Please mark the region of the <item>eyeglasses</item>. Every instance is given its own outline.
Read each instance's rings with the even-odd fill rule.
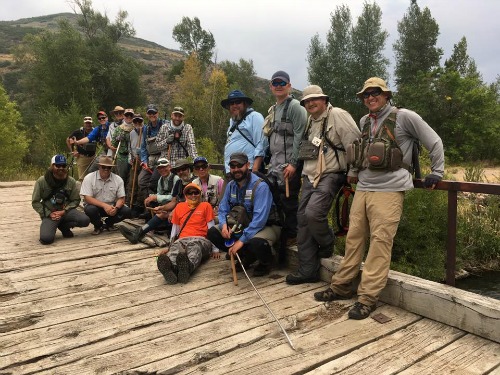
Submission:
[[[157,112],[150,111],[148,112],[147,113],[148,116],[152,116],[157,115]]]
[[[133,117],[134,115],[135,114],[127,113],[126,112],[125,117]]]
[[[133,120],[133,123],[143,123],[143,120]]]
[[[242,100],[233,100],[235,101],[231,101],[229,104],[229,106],[234,105],[238,105],[242,103],[244,101]]]
[[[233,164],[229,164],[229,167],[232,169],[241,168],[246,164],[238,163],[231,163]]]
[[[184,171],[190,169],[190,167],[188,166],[185,166],[177,168],[178,171]]]
[[[277,87],[279,86],[284,87],[288,84],[284,81],[273,81],[272,84],[273,87]]]
[[[194,195],[196,196],[200,195],[200,191],[196,190],[192,190],[185,193],[186,196],[190,195]]]
[[[108,117],[98,117],[98,119],[99,121],[104,120]]]
[[[56,168],[61,169],[63,169],[67,167],[67,165],[65,164],[54,164]]]
[[[194,168],[196,170],[202,170],[202,169],[204,170],[208,168],[208,165],[206,164],[202,164],[204,165],[195,165]]]
[[[383,91],[379,88],[371,91],[366,91],[362,93],[363,98],[366,99],[370,97],[371,96],[375,97],[379,96],[382,92]]]
[[[110,166],[100,166],[101,169],[106,170],[110,170],[113,168]]]

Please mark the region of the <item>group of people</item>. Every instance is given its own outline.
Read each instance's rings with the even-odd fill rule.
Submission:
[[[420,141],[429,152],[431,172],[424,180],[425,187],[433,189],[444,174],[444,157],[442,141],[429,125],[415,112],[391,104],[392,93],[383,79],[376,77],[369,78],[357,95],[369,111],[357,125],[348,112],[331,104],[328,97],[317,84],[306,87],[300,100],[292,98],[290,77],[285,71],[277,71],[270,79],[270,89],[276,100],[265,117],[251,108],[253,101],[240,90],[232,90],[220,104],[231,114],[224,155],[225,179],[211,175],[207,158],[197,156],[192,127],[183,122],[184,111],[177,106],[172,113],[171,122],[164,124],[158,121],[156,107],[148,106],[149,125],[136,129],[142,142],[135,143],[136,155],[140,155],[139,189],[147,187],[143,205],[150,206],[151,218],[135,231],[121,227],[122,234],[134,244],[150,231],[165,225],[170,235],[170,245],[158,257],[157,266],[168,284],[187,281],[194,270],[209,256],[219,258],[221,252],[226,252],[226,259],[237,253],[242,262],[235,265],[239,269],[253,267],[253,276],[269,275],[274,257],[272,248],[277,246],[280,262],[284,261],[286,247],[296,242],[298,250],[298,269],[286,276],[286,284],[293,285],[319,281],[320,259],[333,255],[335,235],[328,222],[328,215],[334,198],[344,184],[357,184],[350,214],[344,259],[327,289],[313,294],[317,301],[329,301],[352,298],[352,284],[359,271],[368,238],[369,247],[357,293],[358,299],[347,315],[352,319],[365,319],[375,310],[379,295],[387,281],[393,242],[402,212],[404,192],[412,188],[412,160],[413,144]],[[42,217],[40,242],[51,243],[58,227],[65,238],[72,236],[70,227],[94,224],[94,232],[111,228],[119,219],[130,215],[123,187],[106,188],[106,167],[114,160],[109,156],[102,156],[97,164],[100,178],[85,176],[80,193],[86,201],[85,216],[68,213],[78,205],[78,194],[69,193],[65,207],[39,202],[55,197],[54,193],[63,186],[71,192],[75,182],[64,176],[64,156],[56,155],[46,175],[38,179],[33,196],[33,206]],[[99,206],[91,196],[103,190],[117,193],[116,201]],[[73,136],[77,147],[97,138],[86,127]],[[119,150],[125,138],[112,135],[109,148]],[[109,216],[99,227],[97,214]],[[133,167],[134,159],[129,157],[128,165]],[[261,173],[266,162],[267,174]]]

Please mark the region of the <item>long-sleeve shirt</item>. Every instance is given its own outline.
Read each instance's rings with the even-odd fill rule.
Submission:
[[[142,134],[141,153],[141,162],[148,164],[149,157],[149,153],[147,149],[147,139],[157,136],[159,131],[163,124],[163,120],[158,119],[155,125],[150,122],[144,126]]]
[[[62,189],[65,191],[68,196],[67,201],[63,207],[58,207],[49,201],[52,196],[53,190],[47,182],[44,176],[41,176],[35,183],[35,184],[32,196],[32,208],[39,214],[41,218],[48,217],[53,210],[58,210],[63,209],[68,211],[79,206],[80,200],[79,190],[76,186],[76,181],[68,175],[66,183]]]
[[[229,162],[231,154],[238,152],[242,152],[247,155],[251,166],[252,167],[256,157],[263,157],[268,146],[268,142],[267,137],[264,137],[262,129],[264,121],[263,115],[252,110],[238,126],[239,132],[235,127],[235,123],[231,118],[227,134],[227,141],[224,152],[224,165],[226,172],[229,172]],[[248,139],[252,141],[253,145],[245,139],[241,133],[245,134]],[[247,113],[252,109],[248,108]]]
[[[273,204],[273,197],[268,185],[262,180],[256,188],[252,195],[252,189],[260,178],[252,172],[250,178],[244,186],[240,188],[236,181],[230,181],[226,187],[223,197],[219,205],[218,215],[220,229],[226,222],[226,215],[230,212],[231,208],[237,205],[243,205],[248,213],[252,215],[252,219],[247,228],[244,228],[242,235],[239,239],[241,242],[246,243],[265,227]]]
[[[169,144],[167,141],[169,136],[173,136],[176,131],[180,131],[180,137],[172,142],[170,144],[170,155],[169,160],[171,164],[175,165],[175,161],[184,158],[190,157],[194,160],[198,156],[195,141],[194,132],[192,126],[183,122],[180,126],[174,127],[172,123],[164,124],[158,132],[156,140],[156,145],[161,152],[161,157],[167,157]]]
[[[444,151],[442,141],[436,132],[415,112],[407,109],[399,109],[396,116],[395,139],[403,154],[403,162],[409,165],[412,163],[412,158],[413,142],[418,139],[429,152],[429,156],[431,160],[431,170],[433,174],[442,177],[444,173]],[[405,191],[413,188],[413,180],[411,174],[405,168],[401,168],[395,171],[384,171],[372,170],[367,168],[359,171],[358,176],[357,190],[364,191]],[[388,105],[376,114],[376,122],[381,125],[395,107]],[[360,126],[363,127],[368,115],[365,115],[360,121]],[[371,127],[374,123],[375,119],[371,117],[370,122]]]

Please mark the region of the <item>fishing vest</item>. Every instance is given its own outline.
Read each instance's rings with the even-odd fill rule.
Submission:
[[[367,116],[363,125],[361,137],[357,139],[348,147],[347,154],[347,163],[360,170],[368,168],[372,170],[387,171],[394,171],[403,168],[407,169],[412,174],[412,168],[407,164],[403,162],[403,154],[396,141],[395,134],[397,112],[399,108],[394,108],[384,121],[380,124],[375,134],[370,138],[371,124],[370,117]]]
[[[294,131],[292,122],[287,117],[287,113],[290,103],[294,98],[290,97],[286,99],[285,106],[282,113],[281,119],[277,120],[274,115],[276,105],[273,105],[269,110],[269,114],[264,121],[263,130],[264,135],[268,137],[269,142],[270,154],[276,156],[271,159],[272,165],[272,169],[277,171],[281,170],[280,166],[289,163],[293,153],[293,147]]]

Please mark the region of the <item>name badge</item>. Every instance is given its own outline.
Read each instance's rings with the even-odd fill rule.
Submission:
[[[246,190],[244,199],[246,200],[250,200],[252,196],[252,190]]]
[[[315,136],[312,140],[311,142],[314,146],[319,147],[321,143],[321,139]]]

